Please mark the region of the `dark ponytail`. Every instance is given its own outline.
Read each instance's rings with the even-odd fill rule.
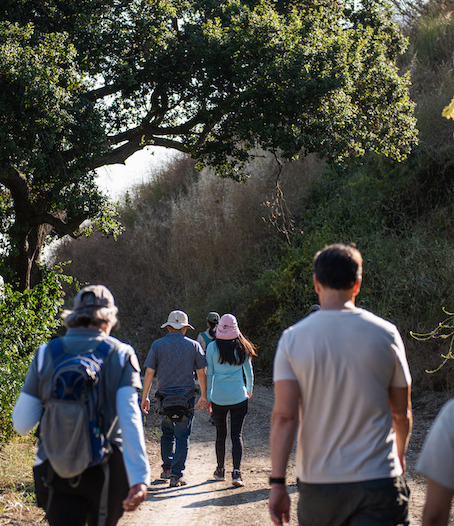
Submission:
[[[255,351],[256,346],[240,333],[237,338],[230,340],[216,339],[216,344],[219,350],[220,355],[219,360],[220,364],[228,363],[231,365],[242,365],[247,359],[257,355]]]

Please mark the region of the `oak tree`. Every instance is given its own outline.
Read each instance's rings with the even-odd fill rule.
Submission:
[[[147,145],[162,146],[184,152],[215,168],[218,174],[242,180],[247,176],[246,163],[256,146],[287,159],[313,152],[336,163],[372,151],[402,160],[417,139],[412,104],[408,95],[408,76],[399,74],[395,61],[407,46],[384,1],[363,0],[356,8],[354,2],[335,0],[118,0],[3,0],[0,7],[0,206],[2,254],[1,275],[23,291],[39,281],[38,263],[44,243],[50,238],[63,235],[78,236],[85,219],[95,220],[106,229],[115,229],[106,200],[94,184],[97,167],[122,162]]]

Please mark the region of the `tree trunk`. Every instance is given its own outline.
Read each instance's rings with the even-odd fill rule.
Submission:
[[[11,272],[10,278],[6,281],[10,281],[14,288],[22,292],[32,288],[41,281],[41,271],[38,265],[41,259],[41,253],[46,237],[50,234],[52,227],[47,224],[40,224],[36,226],[30,227],[28,231],[24,229],[19,229],[17,223],[14,235],[15,244],[7,259],[7,264]]]

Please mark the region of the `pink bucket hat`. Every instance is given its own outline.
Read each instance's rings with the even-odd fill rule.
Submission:
[[[240,333],[236,317],[231,314],[224,314],[221,318],[217,326],[216,331],[216,338],[223,340],[230,340],[234,339],[238,337]]]

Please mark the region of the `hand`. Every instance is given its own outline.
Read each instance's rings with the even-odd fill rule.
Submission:
[[[290,499],[285,485],[272,484],[269,500],[269,511],[271,520],[275,526],[283,526],[283,522],[289,522],[290,518]]]
[[[143,413],[148,414],[150,407],[150,400],[147,396],[146,398],[143,398],[141,404],[141,408]]]
[[[247,392],[247,395],[249,399],[252,397],[252,393]]]
[[[147,490],[147,486],[143,483],[139,483],[131,487],[125,500],[123,500],[123,507],[126,512],[130,512],[136,510],[140,503],[146,499]]]
[[[211,414],[212,412],[212,403],[210,402],[208,402],[206,406],[207,413]]]
[[[202,396],[201,396],[198,401],[196,405],[195,406],[199,411],[206,407],[208,403],[206,397]]]
[[[404,475],[406,472],[406,460],[404,454],[400,459],[401,464],[403,472]]]

